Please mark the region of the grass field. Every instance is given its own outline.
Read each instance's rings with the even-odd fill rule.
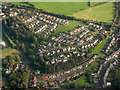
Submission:
[[[84,75],[82,76],[78,79],[76,81],[70,82],[65,83],[62,87],[61,85],[61,88],[67,88],[67,87],[72,85],[73,86],[76,88],[81,88],[86,87],[86,88],[91,86],[90,82],[89,84],[87,78],[88,77],[85,77]]]
[[[105,43],[108,39],[108,36],[100,43],[93,49],[92,54],[100,54],[101,49],[102,49],[105,44]]]
[[[54,35],[61,33],[62,32],[64,32],[69,31],[81,24],[83,24],[83,22],[77,21],[71,21],[71,23],[69,25],[65,26],[62,25],[58,26],[58,28],[54,31],[55,32],[51,34]]]
[[[69,15],[71,15],[82,10],[83,9],[89,8],[88,7],[88,3],[86,2],[31,2],[31,4],[32,4],[36,7],[40,9],[43,9],[49,12],[60,14]]]
[[[87,78],[85,76],[81,76],[80,79],[76,80],[73,84],[77,87],[76,88],[89,87],[92,85],[87,82]]]
[[[91,71],[92,70],[99,65],[97,62],[92,63],[90,66],[89,66],[86,68],[84,69],[87,71]]]
[[[4,50],[0,50],[0,58],[5,58],[5,57],[10,55],[19,54],[19,51],[15,50],[17,49],[7,48],[2,49]]]
[[[113,14],[114,16],[113,12],[114,10],[113,3],[109,2],[111,3],[107,3],[103,4],[93,7],[91,7],[85,10],[83,10],[72,15],[77,18],[82,18],[96,21],[99,21],[111,23],[113,18]]]

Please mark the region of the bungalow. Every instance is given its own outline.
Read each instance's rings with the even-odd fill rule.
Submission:
[[[12,73],[11,72],[10,68],[8,69],[6,69],[5,73],[8,74]]]
[[[0,40],[0,45],[5,46],[6,46],[6,43],[4,41]]]
[[[48,82],[49,87],[50,86],[54,86],[55,84],[55,82]]]
[[[68,80],[72,77],[70,76],[66,76],[65,79]]]
[[[68,60],[64,58],[63,61],[64,62],[66,62]]]
[[[45,75],[47,76],[40,76],[41,79],[45,80],[49,80],[49,75]]]
[[[41,26],[38,26],[35,31],[35,33],[38,33],[47,27],[46,23],[45,25]]]
[[[32,86],[36,87],[37,85],[37,80],[36,76],[33,76],[33,85]]]
[[[72,76],[73,78],[78,76],[80,74],[73,74]]]
[[[51,64],[54,64],[55,62],[55,60],[51,60]]]

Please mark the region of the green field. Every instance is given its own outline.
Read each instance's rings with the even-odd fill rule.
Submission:
[[[57,28],[56,29],[52,34],[53,35],[60,34],[58,33],[69,31],[81,24],[83,24],[83,22],[77,21],[71,21],[71,23],[70,24],[65,26],[61,25],[57,26],[59,27]]]
[[[102,49],[105,44],[105,43],[108,39],[108,36],[100,43],[93,49],[92,54],[100,54],[101,49]]]
[[[84,69],[87,71],[91,71],[92,70],[99,65],[97,62],[95,62],[93,63],[86,68]]]
[[[36,7],[40,9],[43,9],[49,12],[60,14],[67,15],[71,15],[82,10],[83,9],[89,8],[88,7],[88,2],[31,2],[31,4],[32,4]]]
[[[65,83],[62,87],[61,85],[62,88],[66,88],[70,86],[70,87],[73,86],[75,87],[73,88],[86,88],[84,87],[88,88],[86,87],[91,87],[91,85],[92,84],[88,83],[87,77],[85,77],[84,75],[82,76],[78,79],[76,81],[70,82]]]
[[[114,13],[113,15],[114,8],[113,5],[114,7],[113,3],[109,2],[111,3],[107,3],[96,6],[95,7],[91,7],[85,10],[83,10],[72,15],[77,18],[82,18],[96,21],[99,21],[111,23],[113,18]]]
[[[2,50],[0,50],[0,58],[5,58],[7,56],[17,54],[20,52],[15,49],[9,48],[5,48]]]

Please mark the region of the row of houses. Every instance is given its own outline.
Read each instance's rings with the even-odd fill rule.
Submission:
[[[117,38],[113,37],[106,49],[105,52],[108,53],[108,52],[113,45],[115,44],[116,40],[116,39]]]
[[[72,46],[73,47],[69,47],[71,46],[59,49],[51,50],[52,51],[48,50],[50,51],[41,52],[39,53],[44,53],[44,55],[53,55],[57,53],[57,54],[60,53],[64,52],[73,51],[77,48]]]
[[[12,69],[17,70],[21,68],[21,69],[28,68],[24,65],[23,64],[20,60],[20,62],[15,62],[15,63],[12,68],[9,68],[4,71],[6,75],[7,74],[11,74]]]
[[[93,23],[89,23],[88,26],[94,28],[95,30],[95,28],[100,30],[103,29],[103,26]]]
[[[70,21],[64,20],[57,17],[45,14],[40,12],[40,14],[39,12],[40,16],[44,17],[55,22],[59,24],[63,24],[66,25],[70,23]]]
[[[80,32],[83,32],[78,35],[76,35],[72,36],[74,35],[70,35],[67,33],[62,33],[58,35],[51,38],[53,40],[60,43],[64,43],[71,44],[71,45],[75,44],[82,45],[80,44],[84,43],[84,39],[86,41],[87,38],[87,41],[93,38],[92,36],[87,36],[86,34],[90,32],[87,30],[85,30]],[[81,39],[85,34],[86,36],[86,38]],[[89,39],[88,40],[88,38],[89,38]]]
[[[71,36],[72,34],[73,36],[73,34],[78,32],[82,30],[83,28],[84,30],[84,25],[79,25],[79,26],[75,28],[69,32]]]
[[[35,20],[33,21],[28,24],[28,27],[31,28],[40,23],[40,21],[39,20]]]
[[[57,24],[54,24],[50,26],[45,29],[42,33],[44,37],[46,37],[50,35],[57,27]]]
[[[109,56],[104,59],[108,60],[112,60],[110,59],[117,58],[120,54],[120,49],[119,49],[113,53]]]
[[[72,56],[70,55],[77,57],[75,58],[82,56],[83,54],[79,52],[75,51],[74,51],[70,53],[61,54],[57,54],[52,58],[53,59],[49,61],[45,61],[46,64],[53,64],[61,62],[65,62],[69,60],[67,59]]]
[[[81,46],[82,49],[93,47],[100,41],[97,39],[95,40],[90,41],[92,42],[88,42],[88,43]]]
[[[47,24],[42,24],[44,25],[38,26],[35,28],[35,34],[40,32],[44,29],[47,28]]]

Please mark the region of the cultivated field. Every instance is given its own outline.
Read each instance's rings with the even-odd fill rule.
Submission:
[[[99,21],[111,23],[113,18],[113,12],[114,10],[113,3],[104,3],[106,4],[102,4],[94,7],[91,7],[85,10],[78,12],[72,15],[75,17],[78,18],[82,18],[96,21]]]

